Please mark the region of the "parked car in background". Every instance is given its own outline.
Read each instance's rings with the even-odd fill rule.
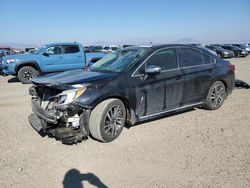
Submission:
[[[102,52],[103,48],[102,46],[89,46],[88,49],[90,52]]]
[[[0,59],[5,56],[10,55],[11,55],[10,51],[8,50],[0,50]]]
[[[236,46],[248,52],[249,54],[250,52],[250,46],[243,44],[233,44],[231,45]]]
[[[222,45],[221,47],[224,49],[229,50],[234,52],[236,58],[237,57],[246,57],[248,54],[248,52],[236,46],[228,45]]]
[[[132,47],[119,50],[108,55],[97,62],[90,69],[69,71],[62,73],[33,79],[33,85],[30,89],[30,95],[32,95],[32,108],[34,113],[29,116],[29,120],[33,128],[43,136],[48,134],[67,144],[71,144],[76,143],[89,135],[102,142],[109,142],[115,140],[121,133],[126,122],[133,125],[135,123],[162,117],[167,114],[201,106],[210,110],[215,110],[221,107],[224,101],[233,90],[235,77],[234,72],[235,67],[229,62],[222,59],[204,49],[189,45],[162,45],[150,47]]]
[[[10,52],[10,54],[15,54],[14,49],[12,47],[8,46],[0,46],[0,50],[6,50]]]
[[[104,46],[102,51],[104,52],[111,53],[116,51],[121,48],[119,46],[115,46],[113,45],[111,46]]]
[[[37,49],[33,47],[28,47],[30,48],[26,48],[23,50],[27,53],[29,53],[30,49],[31,50]]]
[[[235,56],[234,52],[233,52],[229,50],[223,49],[222,47],[214,45],[206,45],[205,47],[211,50],[212,50],[217,53],[218,56],[222,58],[233,58]]]
[[[200,44],[192,44],[190,45],[195,46],[206,50],[209,51],[209,52],[215,54],[213,55],[217,55],[217,53],[210,49],[205,46],[204,46]]]
[[[122,48],[125,48],[134,46],[136,45],[122,45]]]
[[[32,78],[36,77],[40,75],[50,73],[76,69],[80,69],[85,67],[86,62],[95,57],[102,57],[106,54],[100,52],[96,53],[85,53],[81,44],[75,43],[54,43],[52,44],[45,45],[32,54],[24,54],[7,56],[2,58],[2,64],[0,65],[2,70],[5,75],[12,75],[17,76],[19,80],[23,83],[31,83]]]
[[[35,54],[36,53],[38,49],[30,49],[28,52],[28,53],[33,54]]]

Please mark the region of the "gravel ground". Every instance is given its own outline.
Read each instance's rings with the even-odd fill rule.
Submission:
[[[242,89],[235,89],[233,93],[218,111],[209,111],[198,109],[138,125],[129,129],[124,129],[121,135],[116,141],[106,144],[100,143],[90,139],[77,145],[70,146],[64,145],[54,139],[41,137],[30,127],[27,117],[31,111],[30,100],[28,93],[29,85],[23,85],[11,77],[0,77],[0,149],[0,187],[23,187],[27,188],[46,187],[124,187],[218,187],[250,187],[250,90]],[[250,83],[250,57],[244,58],[231,59],[230,61],[236,65],[236,77]]]

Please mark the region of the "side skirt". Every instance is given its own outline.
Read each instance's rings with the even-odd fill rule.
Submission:
[[[188,109],[189,108],[196,107],[204,103],[202,102],[198,102],[200,103],[189,104],[191,105],[186,105],[181,107],[168,110],[152,114],[140,117],[139,116],[139,121],[143,121],[155,118],[160,117],[169,113],[172,112],[180,110]]]

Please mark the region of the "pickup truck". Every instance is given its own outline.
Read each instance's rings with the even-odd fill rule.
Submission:
[[[0,71],[4,75],[10,75],[17,76],[20,81],[25,84],[31,83],[32,78],[45,74],[56,72],[60,72],[64,71],[84,68],[87,65],[91,65],[91,59],[102,58],[106,54],[101,52],[93,53],[85,53],[83,48],[81,44],[77,43],[54,43],[45,45],[38,49],[35,53],[31,54],[23,54],[6,56],[0,59]]]

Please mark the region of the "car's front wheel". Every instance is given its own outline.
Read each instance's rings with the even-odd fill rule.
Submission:
[[[226,95],[226,89],[224,83],[220,81],[216,81],[211,87],[208,93],[204,106],[207,109],[211,110],[215,110],[221,107],[225,99]]]
[[[26,67],[22,67],[18,72],[18,76],[17,74],[19,80],[24,84],[28,84],[31,83],[32,78],[37,77],[39,74],[39,72],[34,68],[30,66],[24,66]]]
[[[117,99],[107,99],[96,106],[91,113],[89,121],[89,127],[91,135],[96,139],[103,142],[110,142],[116,139],[121,133],[125,124],[126,120],[126,110],[125,106],[121,100]]]

